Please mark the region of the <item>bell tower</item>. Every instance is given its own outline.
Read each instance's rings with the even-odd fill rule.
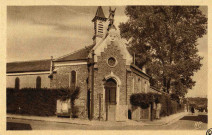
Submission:
[[[92,21],[94,24],[94,34],[93,38],[94,44],[96,44],[103,38],[105,34],[107,29],[106,28],[106,24],[105,24],[107,20],[107,19],[104,14],[103,10],[101,6],[99,6],[96,12],[95,16]]]

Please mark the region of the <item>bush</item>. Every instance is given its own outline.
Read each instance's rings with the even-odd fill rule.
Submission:
[[[154,103],[158,104],[159,102],[161,105],[161,109],[160,116],[168,116],[172,114],[174,114],[178,112],[183,110],[184,108],[184,106],[180,104],[175,100],[171,100],[172,97],[173,99],[173,95],[171,98],[169,95],[162,95],[155,93],[135,93],[137,94],[132,94],[130,98],[130,102],[132,105],[141,107],[143,109],[148,108],[150,104]],[[155,116],[155,112],[156,111],[152,110],[153,116],[152,114],[153,118]]]
[[[149,103],[150,104],[157,101],[158,103],[159,101],[161,96],[159,94],[153,93],[135,93],[137,94],[132,94],[130,98],[130,103],[135,106],[139,106],[143,109],[145,109],[149,107]]]
[[[170,95],[170,96],[172,100],[177,102],[180,103],[180,99],[178,95],[174,93]]]
[[[165,97],[164,95],[161,101],[162,106],[160,116],[168,116],[172,114],[174,114],[183,110],[184,110],[184,106],[183,104],[179,104],[177,101],[173,100],[172,101],[170,97],[166,95]]]
[[[50,89],[44,88],[40,89],[30,88],[24,88],[20,90],[18,90],[10,88],[7,89],[7,113],[22,114],[34,115],[43,116],[51,116],[55,115],[56,109],[56,101],[59,99],[65,100],[69,98],[71,98],[71,102],[73,102],[73,106],[72,106],[74,109],[74,102],[76,98],[78,98],[79,93],[79,89],[78,87],[74,90],[62,88],[60,89]]]
[[[179,104],[175,101],[171,101],[171,105],[170,108],[171,106],[170,110],[170,114],[173,114],[177,113],[178,105]]]
[[[167,103],[167,97],[165,96],[163,96],[160,101],[161,105],[161,109],[160,116],[167,116],[168,115],[167,108],[168,104]]]

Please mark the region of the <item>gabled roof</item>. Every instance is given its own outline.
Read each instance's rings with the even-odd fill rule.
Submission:
[[[28,72],[35,72],[46,71],[50,71],[51,60],[50,59],[48,60],[41,60],[31,61],[15,62],[7,63],[7,66],[6,70],[8,71],[5,72],[9,73],[13,73]]]
[[[83,60],[87,60],[88,58],[89,53],[94,46],[95,45],[91,45],[89,46],[88,46],[84,48],[81,49],[69,54],[58,58],[53,61],[59,62],[62,61],[70,61]]]
[[[143,70],[134,64],[129,65],[138,71],[142,74],[149,78],[150,78],[150,76],[142,71]]]
[[[39,60],[31,61],[13,62],[7,63],[6,73],[13,73],[30,72],[37,72],[46,71],[50,71],[51,61],[50,59],[46,60]],[[89,53],[93,47],[95,45],[91,45],[76,51],[70,54],[66,55],[54,60],[54,61],[58,62],[63,61],[72,61],[83,60],[87,60]]]

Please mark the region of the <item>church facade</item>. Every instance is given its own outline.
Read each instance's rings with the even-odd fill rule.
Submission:
[[[150,76],[146,74],[144,70],[141,69],[134,64],[132,55],[128,51],[125,44],[121,41],[120,35],[113,23],[114,19],[115,10],[109,10],[110,13],[108,18],[106,18],[101,7],[98,7],[94,19],[93,17],[94,29],[93,44],[74,52],[55,59],[32,61],[7,63],[7,87],[17,88],[17,89],[29,87],[36,88],[62,88],[79,86],[81,91],[79,97],[76,101],[76,105],[79,109],[79,118],[88,118],[112,121],[126,121],[130,117],[135,120],[144,119],[149,119],[150,117],[149,108],[145,110],[131,106],[130,103],[130,95],[134,93],[158,92],[155,89],[151,88],[149,82]]]

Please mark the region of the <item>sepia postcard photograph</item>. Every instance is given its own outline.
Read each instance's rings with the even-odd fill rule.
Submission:
[[[6,109],[6,131],[51,130],[86,130],[93,131],[120,130],[141,131],[157,131],[162,130],[173,131],[204,131],[203,134],[212,135],[212,129],[208,125],[208,55],[208,6],[198,5],[109,5],[84,6],[62,5],[7,5],[6,10],[6,71]]]

